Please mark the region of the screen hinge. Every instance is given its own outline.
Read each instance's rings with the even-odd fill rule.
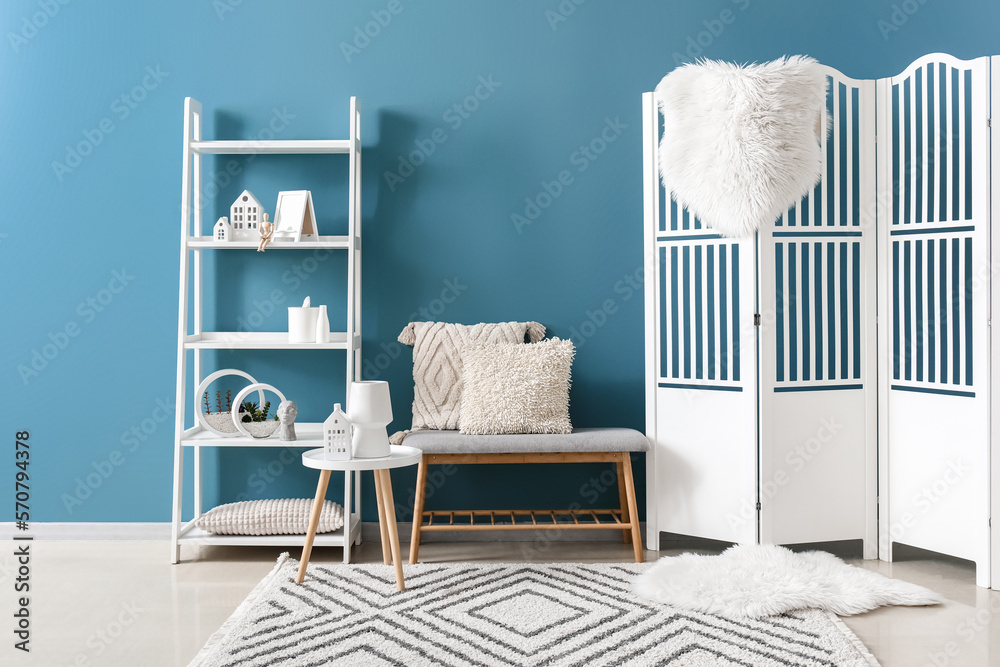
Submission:
[[[754,326],[760,326],[760,314],[755,313],[754,316]]]
[[[760,502],[758,501],[756,504],[756,510],[759,511],[762,509],[762,506]]]

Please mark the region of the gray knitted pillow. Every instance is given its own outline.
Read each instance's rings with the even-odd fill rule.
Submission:
[[[256,535],[307,534],[309,518],[314,500],[310,498],[297,498],[295,499],[269,499],[238,502],[220,505],[205,513],[196,520],[197,527],[210,533],[230,535]],[[343,527],[343,507],[327,499],[322,509],[317,533],[333,532]]]

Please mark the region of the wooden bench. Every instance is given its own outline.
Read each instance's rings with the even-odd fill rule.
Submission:
[[[630,456],[630,452],[646,452],[649,447],[647,438],[637,430],[622,428],[580,428],[569,434],[467,435],[447,430],[422,430],[410,432],[404,443],[422,450],[423,454],[418,470],[409,563],[417,563],[422,532],[445,531],[524,530],[594,530],[621,529],[624,543],[633,545],[636,562],[644,562]],[[423,511],[429,465],[448,464],[545,463],[585,463],[589,462],[612,462],[616,464],[620,507],[607,509],[529,510],[471,510]]]

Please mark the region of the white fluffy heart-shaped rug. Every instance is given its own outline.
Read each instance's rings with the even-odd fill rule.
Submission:
[[[929,589],[847,564],[832,554],[816,551],[797,553],[783,547],[772,545],[736,545],[715,556],[691,554],[663,558],[633,582],[633,590],[639,597],[688,610],[734,618],[759,618],[801,609],[822,609],[841,615],[854,615],[885,605],[921,606],[941,603],[945,599]]]
[[[767,63],[743,65],[707,60],[683,65],[665,76],[654,91],[664,121],[659,168],[664,187],[682,206],[720,233],[735,238],[752,235],[761,225],[771,223],[812,189],[820,177],[823,160],[822,150],[827,82],[825,71],[813,58],[795,55]]]

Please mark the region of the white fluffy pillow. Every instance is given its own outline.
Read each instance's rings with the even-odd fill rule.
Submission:
[[[233,535],[256,535],[307,534],[309,518],[314,500],[309,498],[297,498],[295,499],[269,499],[238,502],[220,505],[199,517],[196,522],[197,527],[210,533]],[[333,532],[343,527],[343,507],[327,499],[322,509],[317,533]]]
[[[518,345],[506,344],[492,345],[468,344],[462,351],[463,373],[463,390],[460,413],[460,431],[467,434],[570,433],[572,428],[569,416],[569,393],[572,363],[575,352],[572,342],[556,338],[536,343]]]

